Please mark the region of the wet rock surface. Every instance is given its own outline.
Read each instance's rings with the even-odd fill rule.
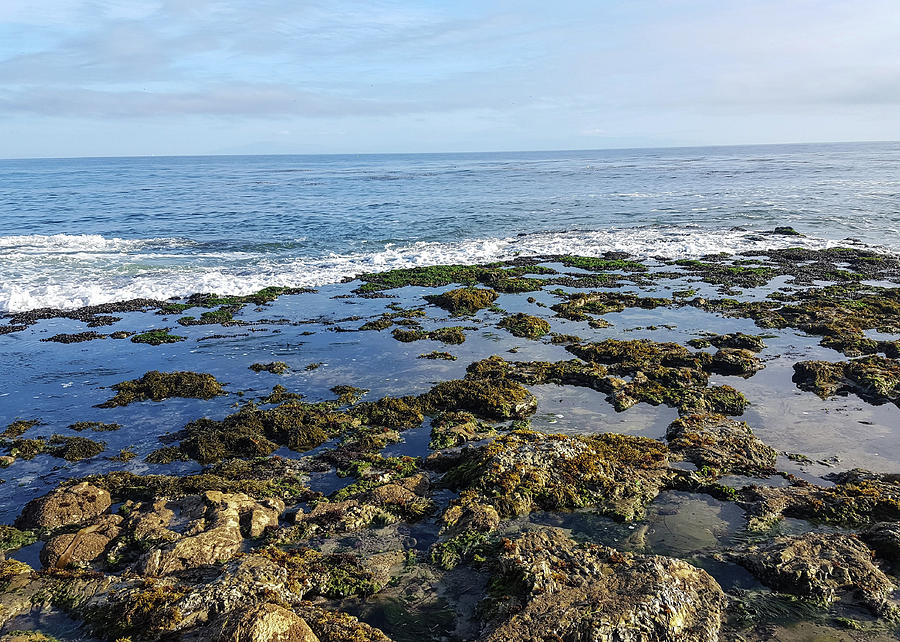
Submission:
[[[575,641],[602,640],[684,640],[717,641],[726,600],[720,586],[706,572],[682,561],[664,557],[634,555],[603,546],[578,544],[556,530],[530,533],[506,543],[499,559],[503,582],[513,587],[513,595],[506,602],[500,597],[496,609],[513,613],[508,618],[500,615],[497,623],[490,626],[484,639],[489,641],[562,639]]]
[[[896,586],[900,585],[900,474],[884,466],[898,409],[899,301],[900,260],[850,248],[820,252],[796,249],[684,260],[637,260],[629,255],[528,257],[499,264],[431,266],[369,274],[324,296],[293,301],[289,288],[268,288],[251,295],[198,294],[175,302],[134,301],[73,311],[36,310],[0,327],[73,371],[98,361],[90,378],[46,371],[46,408],[14,394],[0,442],[5,497],[23,497],[0,530],[0,635],[56,636],[61,640],[252,640],[448,642],[471,640],[761,640],[831,634],[836,639],[895,639],[898,633]],[[811,451],[819,435],[796,437],[816,422],[839,426],[849,453]],[[886,456],[859,463],[859,452],[877,448]],[[103,432],[103,443],[73,433]]]

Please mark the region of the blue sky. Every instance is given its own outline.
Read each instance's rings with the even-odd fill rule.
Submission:
[[[765,0],[481,1],[130,0],[4,0],[0,5],[0,157],[236,153],[351,153],[515,150],[900,139],[900,4],[895,0]]]

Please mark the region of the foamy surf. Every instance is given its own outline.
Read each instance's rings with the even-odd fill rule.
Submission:
[[[792,247],[815,249],[862,244],[854,241],[778,235],[740,229],[718,230],[678,227],[640,227],[636,228],[536,233],[502,238],[471,239],[453,243],[419,242],[404,245],[386,244],[378,251],[310,257],[289,257],[243,252],[205,252],[198,246],[195,253],[171,254],[172,248],[198,245],[189,240],[169,238],[139,239],[106,238],[98,235],[0,236],[0,311],[17,312],[46,307],[66,309],[143,297],[163,300],[202,291],[245,295],[270,285],[300,287],[326,285],[366,272],[451,263],[481,263],[534,255],[575,254],[595,257],[610,251],[621,251],[639,257],[694,258],[718,252],[735,253]]]

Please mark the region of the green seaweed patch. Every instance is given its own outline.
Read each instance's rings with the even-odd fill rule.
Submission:
[[[458,345],[464,342],[466,337],[462,327],[458,326],[440,328],[432,331],[414,330],[409,330],[402,328],[396,328],[392,331],[392,335],[396,340],[404,343],[408,343],[426,339],[437,341],[447,344],[454,345]]]
[[[21,436],[25,432],[34,426],[41,425],[41,420],[17,420],[12,422],[11,422],[0,436],[4,438],[12,438]]]
[[[473,413],[462,411],[451,411],[438,414],[432,421],[429,448],[433,450],[440,450],[460,446],[468,442],[480,440],[496,435],[493,427],[477,420]]]
[[[399,397],[387,396],[377,401],[360,403],[351,409],[350,413],[362,423],[374,426],[382,426],[403,429],[418,427],[424,420],[420,399],[411,396]]]
[[[8,525],[0,525],[0,553],[7,553],[31,545],[37,541],[36,535],[31,531],[23,531]]]
[[[640,262],[627,260],[619,258],[602,258],[566,255],[559,258],[559,261],[568,267],[573,267],[597,272],[614,271],[639,272],[645,272],[649,269]]]
[[[431,351],[433,352],[418,355],[417,359],[418,358],[422,359],[456,361],[458,357],[448,352],[436,351]]]
[[[248,295],[234,295],[220,296],[214,293],[207,293],[195,294],[188,298],[187,302],[193,306],[204,307],[231,306],[240,306],[248,304],[261,305],[274,301],[281,296],[316,292],[308,288],[298,288],[274,286],[270,286]]]
[[[81,421],[69,425],[68,428],[77,432],[81,432],[87,430],[94,432],[107,432],[116,431],[121,429],[121,425],[116,423],[105,423],[93,421]]]
[[[54,342],[66,344],[78,343],[107,338],[107,335],[102,334],[95,331],[89,331],[85,332],[68,334],[64,333],[54,335],[48,338],[41,339],[42,342]]]
[[[551,328],[549,322],[541,318],[523,313],[518,313],[506,317],[502,319],[498,326],[507,330],[516,337],[527,338],[535,340],[549,333]]]
[[[311,362],[304,367],[304,370],[308,371],[312,371],[316,370],[325,365],[325,363],[323,362]]]
[[[164,446],[153,451],[144,458],[144,462],[150,464],[157,464],[161,465],[173,463],[177,461],[187,461],[190,459],[180,448],[172,446]]]
[[[279,384],[276,384],[269,395],[260,399],[260,403],[265,404],[281,404],[285,402],[299,400],[303,398],[303,394],[288,391],[285,387]]]
[[[159,401],[173,397],[210,399],[226,393],[220,384],[211,374],[182,371],[167,373],[156,371],[149,371],[140,378],[119,383],[112,386],[116,393],[115,397],[95,407],[108,408],[126,406],[131,403],[148,400]]]
[[[55,435],[50,438],[46,452],[52,456],[64,459],[68,461],[75,462],[90,458],[98,455],[104,451],[106,447],[105,442],[98,442],[82,437],[71,437]]]
[[[504,292],[530,291],[541,287],[541,282],[533,279],[518,279],[526,274],[556,274],[554,269],[538,265],[536,261],[529,261],[528,264],[497,263],[484,265],[442,265],[400,269],[376,273],[366,273],[356,277],[365,282],[354,291],[363,294],[372,292],[409,286],[428,287],[439,287],[452,284],[473,285],[480,283]],[[534,283],[524,283],[530,280]]]
[[[394,324],[394,322],[390,315],[385,315],[377,319],[365,323],[360,326],[359,330],[366,331],[372,330],[379,331],[389,328]]]
[[[255,363],[249,366],[249,369],[257,373],[266,372],[279,375],[283,374],[289,370],[289,366],[285,362],[279,361],[263,363]]]
[[[495,290],[488,288],[465,287],[434,295],[427,295],[423,297],[429,302],[456,315],[473,314],[479,310],[490,307],[499,296]]]
[[[343,598],[353,596],[369,596],[380,590],[381,586],[370,571],[364,568],[357,557],[348,553],[325,554],[306,547],[289,550],[284,550],[274,547],[268,547],[255,553],[267,558],[287,571],[287,587],[296,593],[306,596],[319,595],[328,598]]]
[[[340,405],[344,406],[356,404],[363,396],[370,391],[367,389],[347,385],[336,385],[329,390],[337,396],[338,402]]]
[[[145,344],[156,346],[163,344],[174,343],[184,341],[185,337],[177,335],[173,335],[168,332],[169,328],[164,328],[160,329],[155,329],[146,331],[132,336],[130,340],[134,343]]]
[[[900,361],[874,355],[842,362],[810,361],[799,362],[794,365],[793,380],[800,389],[814,392],[822,398],[827,398],[836,394],[847,394],[852,392],[861,398],[874,404],[890,402],[900,405]]]
[[[485,418],[502,420],[509,419],[524,418],[536,411],[537,402],[534,396],[519,383],[505,378],[493,379],[482,378],[469,372],[465,379],[440,382],[429,391],[419,397],[423,407],[428,412],[459,410],[468,411]]]
[[[463,563],[480,564],[485,562],[493,557],[497,547],[496,542],[492,541],[490,533],[481,531],[468,530],[437,543],[433,546],[429,553],[431,563],[445,570],[451,570]]]
[[[161,634],[174,628],[183,620],[182,612],[175,604],[187,594],[183,590],[162,580],[146,579],[138,588],[122,591],[113,595],[105,603],[87,606],[82,610],[81,615],[89,631],[110,640],[127,639],[155,639]]]

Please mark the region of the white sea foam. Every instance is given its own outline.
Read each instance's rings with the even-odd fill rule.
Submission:
[[[743,230],[707,230],[683,227],[645,227],[637,228],[539,233],[501,238],[472,239],[453,243],[419,242],[403,245],[388,244],[378,251],[330,255],[322,257],[273,260],[264,254],[254,255],[243,252],[177,254],[178,262],[165,249],[193,244],[185,239],[162,239],[130,240],[92,235],[72,235],[0,237],[0,311],[15,312],[43,307],[72,308],[140,297],[163,299],[198,292],[245,294],[270,285],[302,287],[323,285],[365,272],[450,263],[471,263],[510,259],[519,256],[561,254],[597,256],[609,251],[622,251],[640,257],[690,258],[718,252],[730,253],[797,246],[818,250],[854,242],[765,234]],[[203,258],[202,264],[191,259]]]

